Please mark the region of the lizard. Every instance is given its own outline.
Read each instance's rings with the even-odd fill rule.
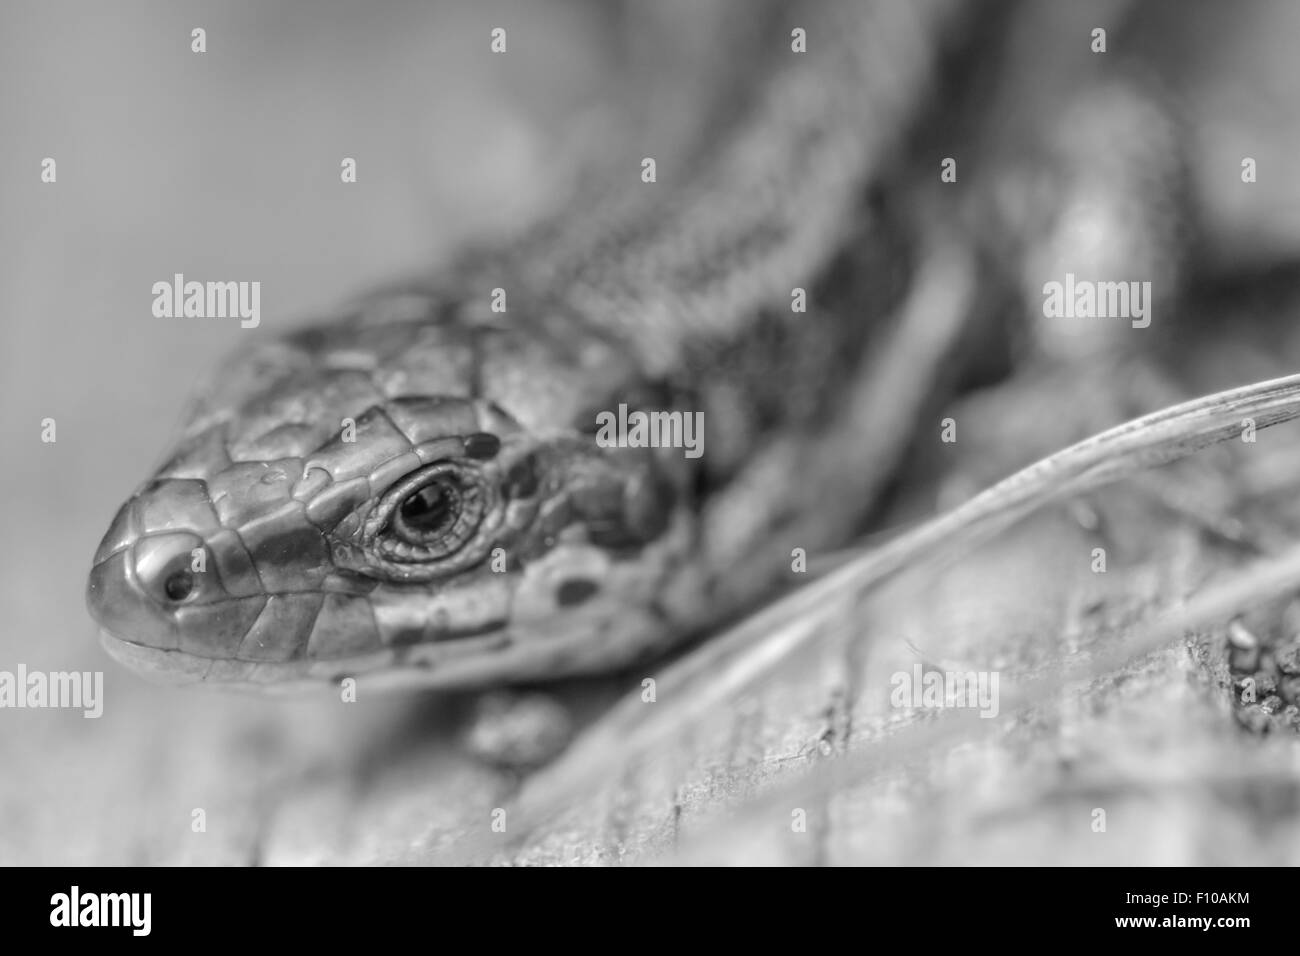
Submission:
[[[133,669],[167,680],[277,688],[350,677],[435,688],[483,688],[607,671],[662,651],[763,599],[788,572],[791,548],[822,549],[845,543],[885,482],[966,325],[972,266],[948,244],[924,245],[916,221],[881,201],[881,183],[926,107],[950,38],[970,23],[971,11],[947,0],[868,2],[784,6],[771,15],[764,71],[749,108],[700,151],[679,183],[658,195],[560,212],[502,250],[471,253],[439,279],[373,295],[333,320],[262,342],[231,358],[199,402],[170,458],[120,507],[92,560],[86,598],[109,654]],[[710,451],[696,462],[673,448],[604,447],[592,440],[596,413],[620,408],[705,414]],[[490,288],[509,291],[508,319],[488,308]],[[799,289],[808,290],[809,315],[790,307]],[[790,39],[806,28],[807,53]]]
[[[663,682],[690,687],[673,712],[651,722],[617,709],[567,759],[532,782],[524,806],[536,821],[608,772],[611,753],[630,760],[808,641],[819,615],[914,553],[966,532],[963,522],[1024,504],[1006,490],[905,538],[730,633],[716,628],[788,584],[790,547],[825,550],[848,542],[893,471],[927,401],[950,380],[977,294],[969,250],[933,240],[954,218],[927,232],[879,191],[907,179],[889,166],[917,126],[944,67],[944,40],[969,24],[970,14],[940,3],[911,6],[863,3],[854,7],[796,6],[768,34],[767,76],[749,113],[704,149],[689,177],[666,202],[641,195],[565,210],[505,249],[457,261],[447,279],[373,297],[336,321],[255,346],[222,371],[172,456],[121,508],[93,561],[87,598],[112,656],[154,677],[275,688],[354,675],[438,688],[484,688],[611,670],[706,634],[714,637]],[[1091,161],[1107,156],[1063,142],[1041,167],[1068,187],[1046,200],[1054,243],[1042,241],[1044,226],[987,222],[1026,212],[968,205],[966,228],[1021,247],[996,257],[1022,267],[1027,312],[1042,272],[1067,258],[1071,217],[1098,182]],[[1132,202],[1149,184],[1127,174],[1179,155],[1169,127],[1155,121],[1135,143],[1150,150],[1101,183],[1126,241],[1099,248],[1114,263],[1155,255],[1145,272],[1178,283],[1163,188],[1150,190],[1154,203]],[[619,406],[706,410],[711,452],[697,465],[672,452],[592,447],[592,412]],[[1081,113],[1093,151],[1150,114],[1143,98],[1115,85],[1083,88]],[[788,27],[810,26],[811,53],[787,53]],[[509,289],[509,321],[486,310],[487,290]],[[788,295],[803,285],[812,290],[810,316],[790,311]],[[827,775],[808,779],[808,788],[838,785]]]
[[[911,6],[869,3],[794,5],[765,24],[764,78],[748,111],[707,144],[665,198],[635,187],[595,205],[563,209],[502,250],[472,250],[441,277],[373,296],[335,320],[253,346],[221,370],[169,460],[121,507],[93,560],[87,598],[110,654],[131,667],[161,679],[279,688],[351,678],[445,689],[495,688],[614,670],[712,632],[789,583],[792,550],[818,554],[851,542],[935,396],[952,387],[962,342],[991,346],[973,303],[989,297],[998,309],[1022,276],[977,275],[980,243],[1012,265],[1059,251],[1079,194],[1096,196],[1088,159],[1061,146],[1037,170],[1059,178],[1055,194],[1029,213],[1050,223],[1011,224],[994,188],[945,213],[894,164],[918,130],[942,138],[945,119],[927,116],[940,82],[960,84],[970,69],[944,47],[978,15],[941,1]],[[621,407],[705,414],[710,450],[696,463],[676,449],[603,448],[592,440],[597,413]],[[1128,259],[1171,251],[1168,220],[1134,199],[1145,185],[1118,174],[1102,184],[1113,207],[1127,209],[1110,255]],[[1131,86],[1086,86],[1076,102],[1104,104],[1084,114],[1121,127],[1146,108]],[[1163,134],[1120,173],[1177,151]],[[790,30],[805,25],[814,44],[807,54],[789,48]],[[492,313],[488,293],[499,286],[510,295],[510,313]],[[790,309],[791,292],[807,287],[810,314]],[[1024,137],[1004,134],[984,162],[996,168],[999,148]]]

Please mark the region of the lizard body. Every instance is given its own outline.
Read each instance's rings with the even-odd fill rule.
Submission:
[[[976,300],[992,311],[1005,304],[974,240],[917,185],[936,176],[897,165],[914,127],[944,127],[944,106],[931,101],[941,74],[950,87],[971,67],[948,49],[950,38],[975,28],[992,35],[1014,4],[845,2],[773,8],[749,105],[682,164],[679,181],[637,185],[596,205],[568,208],[501,249],[471,252],[434,279],[372,297],[333,320],[257,344],[231,359],[202,398],[173,455],[121,508],[94,558],[87,598],[111,652],[129,665],[166,678],[274,686],[371,674],[431,687],[487,686],[603,671],[652,654],[750,608],[789,577],[792,551],[817,552],[847,543],[889,479],[935,391],[952,385],[955,348],[970,335]],[[676,448],[601,447],[593,438],[598,414],[623,408],[704,416],[707,452],[697,461]],[[509,293],[508,314],[490,309],[494,288]],[[808,53],[792,49],[792,29],[807,29]],[[797,289],[808,293],[807,313],[790,308]],[[1033,225],[1014,237],[1032,245]]]

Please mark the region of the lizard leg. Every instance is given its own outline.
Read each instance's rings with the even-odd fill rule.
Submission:
[[[493,766],[523,772],[549,762],[569,743],[574,733],[574,719],[570,708],[554,693],[526,690],[502,689],[482,694],[471,705],[471,711],[460,735],[461,744],[468,753]]]

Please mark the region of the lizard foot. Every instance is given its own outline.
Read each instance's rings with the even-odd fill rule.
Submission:
[[[546,764],[568,745],[574,733],[574,723],[569,709],[554,696],[543,692],[500,690],[483,695],[475,704],[462,733],[463,745],[469,753],[489,764],[522,772]]]

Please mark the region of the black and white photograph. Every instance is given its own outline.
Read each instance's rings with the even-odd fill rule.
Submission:
[[[0,495],[7,504],[0,574],[0,866],[77,870],[35,922],[149,935],[147,898],[121,897],[105,870],[503,866],[1167,868],[1076,906],[1115,935],[1166,925],[1244,941],[1265,922],[1231,869],[1187,880],[1172,868],[1288,867],[1300,862],[1300,292],[1300,4],[1289,0],[122,0],[0,0]]]

